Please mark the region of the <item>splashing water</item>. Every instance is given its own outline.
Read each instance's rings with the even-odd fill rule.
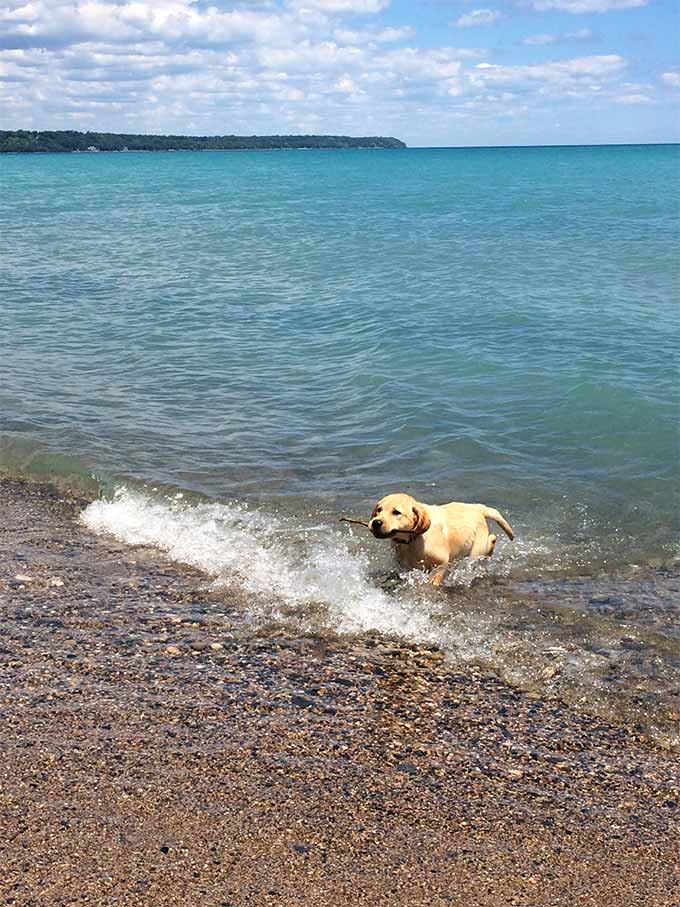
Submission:
[[[375,566],[367,552],[354,543],[351,535],[331,527],[305,527],[299,523],[238,504],[211,503],[187,506],[177,496],[168,503],[125,488],[117,490],[112,500],[96,500],[83,513],[85,525],[97,532],[107,532],[129,544],[152,545],[167,553],[171,559],[197,568],[211,577],[214,588],[236,585],[251,597],[251,606],[257,616],[290,620],[294,615],[299,625],[311,627],[307,614],[323,615],[324,625],[345,634],[372,630],[435,643],[436,634],[426,613],[420,613],[404,600],[387,594],[371,579]]]
[[[216,595],[237,593],[244,621],[263,628],[275,621],[295,633],[381,634],[417,644],[441,647],[453,663],[479,663],[519,686],[557,695],[604,714],[641,722],[666,744],[675,743],[666,718],[677,706],[672,690],[680,677],[680,648],[671,633],[677,616],[670,603],[674,588],[680,589],[680,576],[668,578],[668,589],[655,582],[653,611],[645,613],[641,596],[649,576],[619,580],[624,595],[598,596],[598,577],[558,574],[549,581],[532,579],[537,559],[554,566],[560,559],[543,541],[506,546],[499,557],[452,564],[444,590],[433,590],[418,571],[396,578],[389,560],[389,546],[357,537],[354,531],[270,513],[237,503],[189,503],[181,494],[165,497],[122,486],[109,500],[94,500],[81,515],[88,528],[132,545],[151,545],[166,553],[171,560],[200,569]],[[658,607],[666,592],[670,613]],[[639,601],[639,609],[623,613],[630,602]],[[659,680],[659,661],[665,664],[665,680]],[[613,579],[607,578],[606,588],[611,591]],[[602,603],[612,603],[611,615]]]

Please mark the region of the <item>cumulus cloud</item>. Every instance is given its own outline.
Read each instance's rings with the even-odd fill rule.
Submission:
[[[519,93],[525,101],[533,98],[535,103],[542,101],[553,103],[558,100],[576,102],[592,102],[597,99],[607,98],[612,101],[620,101],[620,97],[631,92],[626,91],[622,93],[620,79],[626,69],[626,62],[620,55],[602,55],[546,62],[532,65],[504,65],[484,63],[479,64],[466,76],[478,97],[489,97],[500,90]]]
[[[414,37],[416,33],[415,29],[409,25],[402,27],[390,27],[378,30],[372,29],[365,29],[361,30],[349,29],[342,27],[336,28],[333,33],[334,38],[344,43],[356,44],[379,43],[377,44],[399,42]]]
[[[661,76],[661,78],[666,84],[676,88],[680,88],[680,71],[670,71],[664,72]]]
[[[642,7],[647,5],[651,0],[531,0],[531,6],[538,11],[557,10],[578,14],[587,13],[603,13],[612,10],[617,10]]]
[[[32,3],[6,8],[0,14],[0,46],[8,49],[33,47],[54,48],[99,40],[129,44],[139,41],[159,40],[170,44],[191,41],[194,45],[209,44],[225,44],[251,40],[275,42],[291,40],[291,30],[304,31],[303,25],[273,12],[237,8],[223,11],[215,7],[202,8],[191,0],[131,0],[122,4],[109,0],[83,0],[79,2],[51,2],[47,0],[37,0]]]
[[[501,11],[486,9],[478,9],[470,12],[459,17],[453,24],[457,27],[465,28],[470,27],[478,27],[492,24],[499,19],[502,15]]]
[[[583,56],[528,65],[496,63],[486,49],[422,45],[413,26],[392,24],[374,13],[388,7],[387,0],[285,0],[213,5],[211,0],[8,0],[0,13],[0,118],[7,128],[77,128],[81,124],[112,131],[189,133],[342,131],[352,134],[402,134],[405,122],[435,122],[530,114],[532,110],[551,109],[555,103],[596,104],[602,97],[619,104],[642,104],[653,95],[652,88],[625,81],[626,60],[620,55]],[[537,37],[547,46],[565,40],[587,40],[590,33],[585,30]],[[678,74],[670,71],[661,77],[668,86]],[[498,18],[497,10],[475,10],[468,15],[488,13]]]
[[[537,81],[549,84],[562,84],[587,79],[609,77],[622,71],[627,63],[620,55],[601,55],[532,65],[502,65],[483,63],[477,65],[471,76],[474,81],[514,83],[518,84]]]

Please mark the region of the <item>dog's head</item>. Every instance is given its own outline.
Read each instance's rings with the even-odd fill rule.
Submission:
[[[407,533],[411,536],[423,534],[430,528],[430,519],[424,506],[409,495],[400,493],[387,495],[377,502],[374,508],[368,525],[374,536],[381,539],[391,538],[401,532]]]

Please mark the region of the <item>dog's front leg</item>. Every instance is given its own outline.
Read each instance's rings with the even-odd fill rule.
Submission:
[[[441,586],[447,570],[448,564],[443,564],[433,569],[428,578],[428,583],[436,587]]]

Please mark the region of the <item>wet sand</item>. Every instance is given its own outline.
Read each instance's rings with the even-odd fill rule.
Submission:
[[[442,653],[375,636],[360,639],[293,637],[272,626],[269,632],[249,630],[236,596],[209,594],[201,574],[175,567],[149,549],[133,549],[93,536],[76,521],[82,503],[46,487],[0,480],[0,757],[0,904],[220,907],[371,905],[551,905],[671,907],[680,903],[678,856],[680,776],[678,756],[658,748],[628,728],[587,716],[558,702],[518,691],[479,669],[462,672],[447,665]]]

